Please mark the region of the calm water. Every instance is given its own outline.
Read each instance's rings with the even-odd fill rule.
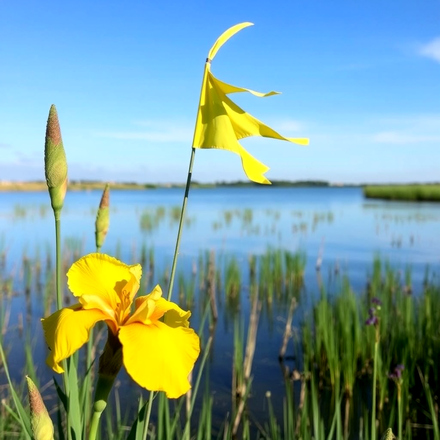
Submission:
[[[283,249],[292,252],[304,252],[307,258],[304,289],[298,314],[309,306],[318,293],[316,263],[322,261],[320,274],[330,292],[337,292],[341,275],[348,276],[356,291],[363,292],[374,258],[378,255],[403,273],[410,267],[415,293],[420,288],[428,265],[431,276],[437,276],[440,265],[440,205],[374,201],[365,200],[360,188],[281,188],[260,187],[252,188],[192,189],[187,208],[187,221],[182,239],[173,299],[177,302],[178,274],[188,280],[201,269],[197,267],[199,256],[214,249],[219,267],[234,256],[240,264],[242,272],[242,293],[238,313],[246,322],[248,314],[249,255],[263,255],[268,248]],[[11,279],[14,295],[10,301],[3,300],[3,307],[9,314],[9,330],[4,340],[9,347],[9,360],[18,381],[24,364],[23,345],[18,344],[29,330],[34,348],[33,358],[43,379],[49,381],[52,375],[44,363],[46,352],[39,321],[45,313],[40,294],[34,283],[29,294],[25,295],[25,279],[22,268],[23,255],[30,260],[32,277],[37,277],[36,260],[47,260],[47,255],[54,255],[53,218],[47,193],[0,193],[0,250],[6,255],[2,277]],[[176,213],[180,209],[183,193],[182,189],[159,189],[147,191],[112,191],[111,196],[111,222],[109,234],[102,251],[117,256],[127,263],[139,262],[142,248],[154,250],[155,268],[146,288],[163,282],[163,274],[171,265],[177,231]],[[260,321],[253,373],[253,392],[251,403],[256,414],[264,408],[264,393],[269,389],[273,396],[283,392],[283,381],[278,359],[287,311],[286,306],[280,305],[272,310],[271,316],[263,313]],[[62,238],[65,252],[81,255],[94,251],[94,222],[101,191],[68,193],[62,218]],[[214,349],[210,361],[211,388],[215,398],[214,405],[220,417],[224,417],[230,406],[231,370],[233,354],[233,317],[224,304],[220,303],[220,318],[215,330]],[[200,306],[195,302],[192,324],[197,330],[200,320]],[[125,389],[136,392],[137,387],[129,384]],[[45,278],[39,280],[44,291]],[[16,329],[25,329],[22,335]]]

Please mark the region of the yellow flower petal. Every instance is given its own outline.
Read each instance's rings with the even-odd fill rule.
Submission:
[[[97,322],[107,319],[106,314],[101,311],[96,309],[88,310],[83,310],[79,303],[73,306],[59,310],[47,318],[42,319],[42,324],[45,335],[45,338],[50,350],[46,362],[55,372],[60,373],[64,371],[60,364],[62,360],[66,359],[79,349],[82,345],[88,341],[90,331]]]
[[[78,297],[85,295],[94,295],[98,296],[109,305],[111,309],[116,310],[117,306],[121,301],[119,296],[125,287],[129,289],[128,295],[131,302],[138,290],[142,271],[140,264],[130,266],[125,264],[114,258],[104,254],[94,253],[83,257],[73,264],[67,274],[68,280],[68,285],[73,294]]]
[[[137,322],[120,328],[119,339],[123,347],[123,362],[129,375],[141,386],[151,391],[165,391],[168,398],[177,398],[186,393],[190,388],[188,377],[200,352],[200,345],[199,338],[193,330],[184,327],[172,328],[161,322],[157,321],[148,326]]]
[[[158,284],[149,295],[138,297],[135,302],[135,311],[131,317],[127,320],[126,324],[137,322],[143,323],[147,325],[158,320],[164,316],[164,321],[168,326],[175,327],[183,326],[189,328],[189,324],[188,320],[192,313],[182,309],[174,303],[161,298],[162,290]]]

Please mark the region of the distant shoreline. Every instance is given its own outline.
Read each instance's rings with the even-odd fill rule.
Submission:
[[[383,184],[354,184],[332,183],[325,181],[278,181],[274,180],[271,186],[261,185],[248,181],[206,183],[192,182],[191,189],[237,188],[256,187],[317,188],[331,187],[336,188],[358,187],[363,189],[364,198],[374,199],[421,202],[425,201],[434,202],[440,202],[440,183]],[[184,188],[185,184],[177,184],[173,183],[165,184],[159,184],[128,182],[79,181],[70,181],[68,184],[68,191],[85,191],[98,190],[102,191],[108,182],[111,190],[148,190],[178,188]],[[47,191],[46,181],[0,181],[0,192],[42,192]]]
[[[72,191],[95,190],[103,190],[107,182],[112,190],[151,190],[161,188],[184,188],[186,184],[176,184],[172,183],[166,184],[158,184],[127,182],[81,181],[70,181],[68,184],[68,190]],[[30,192],[47,191],[46,181],[0,181],[0,192]],[[261,187],[261,185],[251,182],[238,181],[234,182],[227,182],[207,183],[191,182],[191,188],[206,188],[229,187]],[[330,183],[323,181],[299,181],[295,182],[285,181],[273,181],[271,186],[276,187],[330,187]]]

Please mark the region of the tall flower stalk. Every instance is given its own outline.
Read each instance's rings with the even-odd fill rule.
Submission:
[[[398,416],[398,439],[402,439],[403,415],[402,389],[403,378],[402,376],[405,368],[403,364],[398,364],[395,368],[393,372],[389,374],[389,378],[395,382],[397,389]]]
[[[60,218],[66,192],[67,188],[67,164],[65,152],[62,140],[58,116],[55,105],[51,105],[46,127],[45,146],[45,176],[55,220],[56,246],[56,280],[57,302],[57,309],[63,308],[62,299],[61,270]]]
[[[369,310],[369,317],[364,324],[373,326],[375,330],[375,336],[373,366],[372,396],[372,402],[371,425],[371,440],[376,440],[376,393],[377,371],[378,358],[379,354],[380,332],[380,320],[378,314],[381,308],[381,302],[378,298],[374,297],[371,302],[372,302],[372,306]]]
[[[89,333],[89,341],[87,342],[86,359],[87,374],[84,380],[83,386],[85,390],[84,413],[85,420],[84,429],[88,423],[88,415],[92,414],[89,436],[96,436],[99,425],[100,417],[106,405],[98,404],[97,402],[106,401],[112,385],[114,380],[111,381],[111,386],[108,388],[108,381],[99,380],[101,379],[100,375],[97,383],[96,390],[93,412],[91,407],[92,395],[92,390],[91,383],[94,378],[94,371],[92,367],[93,360],[92,357],[92,350],[94,342],[94,329],[92,328]],[[110,217],[109,213],[110,207],[110,186],[106,184],[102,194],[97,213],[95,224],[95,237],[96,253],[100,252],[108,232],[110,224]]]
[[[61,270],[61,211],[63,207],[67,188],[67,172],[68,170],[66,157],[62,139],[59,121],[56,107],[52,104],[50,108],[46,128],[44,162],[45,160],[45,176],[55,220],[56,266],[56,287],[57,309],[63,308],[63,294]],[[69,408],[71,407],[70,396],[70,380],[68,376],[68,370],[66,366],[66,371],[63,375],[63,379],[64,387],[67,399],[67,434],[69,440],[71,437]]]

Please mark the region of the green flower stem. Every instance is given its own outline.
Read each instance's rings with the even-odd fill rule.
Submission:
[[[192,176],[192,171],[194,162],[195,152],[195,148],[192,149],[187,179],[183,201],[182,206],[177,236],[175,249],[174,253],[169,285],[167,298],[169,302],[171,299],[174,281],[178,255],[180,246],[181,233],[185,215],[186,208]]]
[[[373,373],[372,396],[372,407],[371,428],[371,440],[376,440],[376,391],[377,369],[378,354],[379,340],[379,327],[377,324],[376,329],[376,334],[374,350],[374,362]]]
[[[90,385],[94,375],[92,365],[92,353],[94,333],[94,329],[91,327],[89,334],[89,339],[87,343],[86,352],[86,367],[87,371],[83,386],[85,387],[84,408],[84,414],[90,414],[90,407],[91,401],[92,389]],[[96,253],[100,253],[100,248],[96,247]],[[86,418],[84,425],[84,427],[88,425],[88,421]]]
[[[398,439],[403,439],[402,432],[402,427],[403,411],[402,404],[401,387],[401,383],[397,383],[397,390],[398,410]]]
[[[61,310],[63,307],[62,289],[61,276],[61,239],[60,235],[61,223],[60,216],[61,218],[61,209],[54,209],[55,225],[55,232],[56,254],[56,286],[57,310]],[[62,364],[64,370],[63,377],[64,390],[66,395],[66,402],[67,406],[66,411],[69,415],[70,399],[70,394],[68,374],[68,363],[64,360]],[[67,438],[71,440],[70,418],[68,414],[67,418]]]
[[[152,405],[154,398],[154,391],[150,391],[150,395],[145,419],[144,428],[142,438],[145,440],[147,439],[148,433],[149,422],[151,414],[152,409]]]
[[[98,378],[93,406],[93,410],[90,428],[89,440],[96,440],[101,416],[103,412],[107,405],[107,401],[108,397],[113,385],[116,376],[112,377],[106,376],[100,374]]]
[[[61,273],[61,249],[60,226],[61,228],[60,220],[60,216],[61,210],[54,210],[55,222],[56,246],[56,281],[57,303],[57,309],[59,310],[63,308],[62,300],[62,296]]]

